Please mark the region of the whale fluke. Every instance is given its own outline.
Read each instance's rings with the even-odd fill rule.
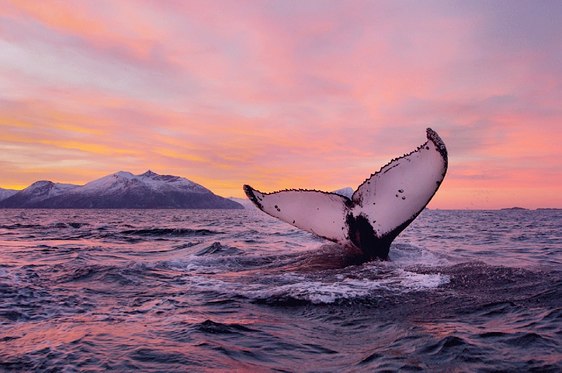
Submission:
[[[249,199],[260,209],[270,215],[299,228],[340,244],[357,248],[362,251],[365,260],[387,259],[391,241],[414,220],[429,202],[443,181],[448,167],[448,158],[446,146],[436,132],[428,128],[426,142],[410,153],[393,160],[373,174],[360,185],[350,198],[338,194],[312,190],[286,190],[264,194],[248,185],[244,185],[244,190]]]

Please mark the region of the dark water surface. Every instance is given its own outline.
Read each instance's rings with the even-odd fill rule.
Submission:
[[[562,371],[562,210],[526,211],[425,211],[391,246],[391,261],[346,266],[346,250],[279,222],[254,209],[231,210],[0,210],[0,371],[231,371],[375,371],[386,370],[467,371]]]

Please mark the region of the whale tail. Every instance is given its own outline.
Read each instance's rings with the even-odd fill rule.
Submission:
[[[430,201],[443,181],[448,167],[448,156],[446,146],[436,132],[428,128],[426,142],[410,153],[398,158],[394,159],[364,181],[357,189],[350,198],[338,194],[312,190],[286,190],[269,193],[263,193],[247,185],[243,187],[248,198],[260,209],[270,215],[301,229],[340,244],[356,247],[362,251],[366,260],[387,258],[391,242],[414,220]]]

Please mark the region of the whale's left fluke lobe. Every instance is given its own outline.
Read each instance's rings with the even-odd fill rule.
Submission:
[[[343,244],[347,243],[347,232],[345,228],[347,209],[346,205],[352,202],[348,199],[339,195],[311,190],[287,190],[271,193],[262,193],[245,184],[244,190],[249,199],[261,210],[294,226],[332,241]]]
[[[440,186],[446,173],[448,165],[448,155],[445,145],[437,133],[427,128],[427,141],[409,154],[393,160],[371,176],[357,188],[351,199],[337,194],[311,190],[287,190],[270,193],[262,193],[245,184],[244,190],[249,199],[261,210],[294,226],[343,245],[353,246],[362,250],[366,260],[377,258],[386,259],[390,245],[396,236],[411,223],[429,202]]]

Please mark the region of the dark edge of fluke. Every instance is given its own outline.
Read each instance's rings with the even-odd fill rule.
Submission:
[[[250,186],[245,184],[244,186],[243,184],[243,189],[246,195],[250,200],[252,202],[261,210],[263,209],[263,206],[255,195],[254,193],[254,189]]]

